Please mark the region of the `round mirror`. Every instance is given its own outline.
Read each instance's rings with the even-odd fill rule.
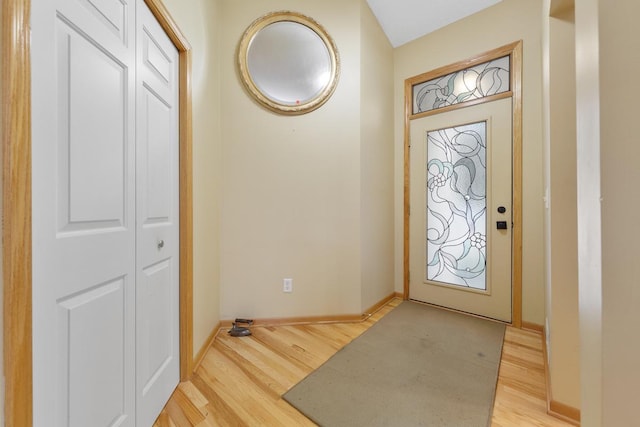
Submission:
[[[240,43],[238,57],[240,73],[244,84],[251,95],[261,104],[274,111],[287,114],[302,114],[316,109],[326,102],[335,89],[339,72],[339,60],[337,50],[333,41],[322,27],[312,19],[298,13],[288,11],[271,13],[254,21],[245,32]]]

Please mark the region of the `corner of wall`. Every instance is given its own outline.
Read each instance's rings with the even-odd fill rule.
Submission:
[[[578,293],[578,245],[576,199],[577,190],[576,177],[576,131],[575,54],[575,40],[572,9],[565,0],[561,13],[545,17],[546,33],[545,130],[548,168],[547,183],[550,189],[550,205],[546,216],[547,286],[546,307],[551,391],[554,403],[574,408],[580,408],[580,359]]]
[[[374,15],[365,0],[360,0],[361,9],[360,30],[361,34],[360,57],[360,98],[361,202],[361,234],[360,238],[361,256],[361,309],[365,310],[387,297],[394,292],[394,228],[393,145],[393,49]]]
[[[577,196],[578,226],[579,305],[581,384],[581,402],[583,419],[592,420],[590,425],[597,426],[603,422],[603,334],[602,225],[600,193],[601,187],[601,150],[600,95],[600,13],[601,9],[598,0],[576,1],[575,17],[577,138],[580,143],[577,148],[577,174],[578,192]]]
[[[220,1],[195,0],[190,2],[178,0],[163,0],[165,5],[185,35],[192,48],[192,69],[191,82],[192,86],[193,136],[193,300],[193,351],[195,356],[207,340],[220,321],[220,249],[219,244],[220,229],[221,179],[220,92],[219,49]]]

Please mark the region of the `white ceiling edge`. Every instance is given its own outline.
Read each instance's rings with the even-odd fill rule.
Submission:
[[[367,0],[369,6],[376,17],[390,42],[394,48],[414,40],[452,23],[496,4],[503,0]]]

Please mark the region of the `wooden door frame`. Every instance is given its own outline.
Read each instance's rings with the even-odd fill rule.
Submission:
[[[462,61],[425,73],[409,78],[405,80],[404,162],[404,237],[403,257],[404,285],[404,300],[409,299],[410,235],[410,126],[412,120],[469,106],[504,98],[512,98],[513,121],[512,126],[512,216],[512,326],[522,328],[522,46],[523,42],[520,40]],[[499,58],[507,55],[511,55],[511,86],[509,91],[483,98],[417,114],[413,114],[413,102],[412,87],[417,84]]]
[[[32,215],[31,172],[31,99],[30,22],[31,0],[2,0],[2,44],[1,48],[2,66],[2,100],[3,210],[2,256],[3,268],[3,341],[5,388],[5,426],[31,426],[33,421],[32,322],[32,238],[31,221]],[[179,52],[179,147],[180,283],[180,376],[183,381],[190,377],[193,366],[193,248],[192,169],[191,49],[190,45],[160,0],[144,0]]]

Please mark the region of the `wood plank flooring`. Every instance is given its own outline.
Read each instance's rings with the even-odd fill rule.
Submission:
[[[261,426],[315,426],[312,422],[282,399],[281,395],[398,305],[402,300],[395,298],[364,322],[264,327],[252,327],[252,337],[234,338],[223,332],[219,334],[190,381],[180,384],[155,423],[154,427]],[[507,327],[494,406],[492,427],[530,426],[567,427],[571,425],[546,414],[546,393],[541,334]]]

